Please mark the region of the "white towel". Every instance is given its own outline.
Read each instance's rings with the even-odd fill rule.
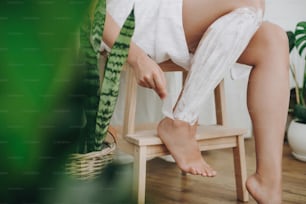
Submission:
[[[135,12],[136,26],[133,38],[133,41],[140,47],[158,63],[171,59],[174,62],[180,66],[188,70],[190,67],[190,62],[193,55],[189,53],[187,44],[185,38],[182,21],[182,0],[107,0],[107,10],[118,24],[121,27],[128,15],[134,4],[135,8]],[[232,79],[238,79],[247,76],[250,70],[245,66],[233,66],[231,69],[231,75]],[[102,41],[101,48],[102,49],[110,50]]]
[[[190,67],[190,56],[186,42],[182,22],[182,0],[107,0],[107,9],[110,14],[118,24],[121,27],[128,15],[134,4],[135,20],[135,29],[133,39],[134,42],[140,47],[158,63],[171,59],[175,63],[187,69]],[[106,47],[102,42],[102,49]]]

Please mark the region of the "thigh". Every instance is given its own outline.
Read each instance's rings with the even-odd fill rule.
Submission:
[[[185,34],[186,40],[190,51],[193,52],[197,46],[201,38],[208,27],[217,19],[223,15],[237,8],[242,7],[251,7],[262,8],[262,0],[183,0],[183,23]]]

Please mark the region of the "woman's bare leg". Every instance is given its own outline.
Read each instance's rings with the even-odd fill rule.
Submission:
[[[248,96],[247,94],[249,112],[252,120],[255,138],[256,154],[256,172],[248,179],[247,184],[249,191],[258,202],[264,204],[268,203],[275,204],[281,203],[282,161],[282,152],[284,132],[289,100],[289,76],[288,72],[289,62],[289,55],[287,37],[284,31],[275,25],[268,23],[264,23],[258,31],[241,57],[240,56],[239,62],[254,66],[250,75],[248,87]]]
[[[197,46],[204,33],[209,26],[214,23],[213,28],[211,28],[208,35],[205,34],[204,39],[196,51],[193,63],[182,96],[178,102],[178,107],[174,109],[173,117],[169,116],[162,120],[159,125],[158,130],[159,135],[168,148],[181,169],[189,173],[198,174],[205,176],[214,176],[217,174],[203,159],[195,138],[195,127],[191,125],[197,118],[198,104],[194,104],[195,98],[199,96],[196,92],[200,90],[202,95],[208,96],[207,92],[213,91],[214,86],[221,80],[228,69],[238,58],[258,27],[261,21],[261,16],[253,9],[242,10],[231,12],[231,9],[235,9],[239,7],[257,7],[251,4],[246,4],[247,1],[235,1],[237,4],[222,0],[218,0],[214,3],[207,1],[192,0],[185,2],[183,10],[183,17],[184,25],[189,25],[184,27],[188,44],[191,51],[194,50],[193,44]],[[193,16],[189,13],[195,13],[200,15],[195,18],[189,18],[185,19],[185,16]],[[206,76],[206,81],[195,79],[199,76]],[[197,11],[200,6],[205,9]],[[233,46],[234,48],[236,54],[232,54]],[[222,60],[214,60],[220,56]],[[195,22],[200,17],[202,21]],[[226,38],[226,42],[222,39]],[[222,16],[221,20],[218,18]]]
[[[283,138],[288,105],[289,90],[288,79],[288,47],[287,38],[284,32],[278,27],[265,22],[257,32],[247,48],[240,58],[238,62],[254,66],[250,76],[250,80],[248,88],[248,106],[253,124],[255,138],[257,161],[256,172],[248,178],[247,185],[248,189],[251,194],[258,202],[263,204],[270,203],[281,203],[281,169]],[[216,5],[210,8],[209,4],[221,4],[217,1],[211,1],[202,7],[201,3],[205,4],[205,1],[196,1],[188,1],[198,4],[195,9],[192,3],[184,2],[184,26],[186,34],[186,38],[191,51],[195,50],[203,33],[214,20],[237,6],[230,4],[237,1],[231,1],[223,2],[225,6],[221,8]],[[176,129],[175,123],[181,121],[174,121],[170,119],[166,119],[161,122],[164,130],[168,130],[169,135],[166,137],[172,137],[171,131]],[[199,168],[207,168],[207,172],[211,173],[210,169],[204,161],[198,160],[196,163],[202,167]],[[187,123],[185,127],[181,127],[186,131],[181,131],[183,134],[192,135],[193,133]],[[187,15],[190,11],[194,15]],[[200,8],[199,13],[195,10]],[[208,13],[212,11],[217,11],[214,13]],[[238,4],[238,6],[246,6]],[[193,148],[197,148],[195,144]],[[195,155],[199,155],[196,151]]]

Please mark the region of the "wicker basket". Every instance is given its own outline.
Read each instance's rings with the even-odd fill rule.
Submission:
[[[96,178],[108,164],[112,162],[113,158],[114,151],[116,147],[117,143],[117,136],[115,128],[109,127],[107,136],[112,136],[110,137],[114,140],[111,142],[106,142],[108,143],[108,147],[100,151],[88,152],[90,153],[82,154],[77,153],[71,154],[68,158],[68,160],[66,166],[66,173],[74,178],[82,180],[87,180]]]

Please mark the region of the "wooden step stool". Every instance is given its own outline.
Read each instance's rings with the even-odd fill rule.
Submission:
[[[136,97],[137,84],[132,71],[132,67],[127,67],[127,85],[125,113],[123,128],[121,135],[119,134],[118,148],[134,157],[133,172],[134,191],[138,204],[145,204],[146,166],[147,159],[167,155],[169,155],[169,152],[157,135],[156,130],[157,124],[148,124],[140,125],[137,129],[135,125]],[[217,124],[208,126],[203,125],[199,125],[196,137],[201,151],[229,148],[233,149],[237,199],[244,202],[248,201],[248,193],[245,184],[247,176],[246,167],[244,143],[244,139],[243,135],[246,133],[246,129],[231,128],[226,126],[226,120],[224,92],[224,82],[222,81],[216,88],[214,92],[215,96],[215,100],[216,118]],[[176,65],[170,61],[160,64],[160,65],[165,72],[174,71],[183,71],[183,82],[187,75],[183,68]]]

